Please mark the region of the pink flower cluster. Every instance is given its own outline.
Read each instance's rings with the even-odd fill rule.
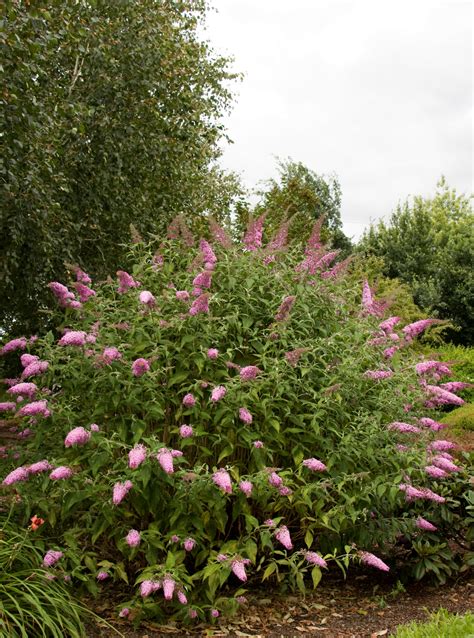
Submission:
[[[71,447],[75,445],[82,445],[87,444],[91,437],[91,433],[82,427],[76,427],[69,432],[66,437],[64,443],[65,447]]]
[[[31,399],[34,397],[38,389],[35,383],[22,382],[14,385],[10,387],[7,391],[8,394],[19,395],[27,397]]]
[[[439,503],[444,503],[446,499],[427,488],[416,488],[410,485],[404,484],[400,484],[399,489],[405,492],[405,496],[407,501],[418,500],[416,499],[422,500],[423,499],[428,500]]]
[[[406,341],[410,341],[417,336],[426,330],[430,326],[437,322],[436,320],[432,319],[423,319],[407,325],[403,328],[403,332],[405,336]]]
[[[266,215],[265,213],[258,218],[250,220],[244,237],[243,242],[247,250],[251,251],[255,251],[262,247],[263,226]]]
[[[373,554],[369,552],[362,551],[358,553],[362,562],[368,565],[376,568],[382,571],[388,572],[390,569],[388,565],[387,565],[380,559]]]
[[[324,568],[328,566],[326,562],[320,555],[315,552],[311,551],[305,551],[304,554],[305,559],[310,563]]]
[[[228,493],[232,493],[232,485],[231,478],[228,472],[222,468],[213,473],[212,480],[223,492]]]
[[[211,397],[211,401],[213,402],[217,402],[223,398],[226,394],[227,390],[224,386],[217,386],[212,390]]]
[[[124,293],[131,288],[138,288],[141,284],[137,281],[135,281],[131,275],[124,271],[120,270],[116,272],[119,282],[119,286],[117,291],[120,295]]]
[[[243,480],[239,483],[239,487],[240,491],[244,493],[247,498],[251,496],[253,488],[253,486],[251,482],[247,480]]]
[[[426,360],[416,364],[415,369],[418,375],[425,375],[429,373],[435,375],[437,380],[444,375],[451,375],[452,373],[451,369],[447,364],[433,360]]]
[[[128,464],[130,469],[136,469],[145,461],[147,456],[147,452],[146,447],[142,444],[136,444],[128,454],[129,462]]]
[[[433,532],[437,530],[437,527],[425,519],[421,517],[418,517],[415,524],[420,529],[424,531],[428,531]]]
[[[22,379],[29,378],[44,373],[48,368],[50,364],[46,361],[42,361],[36,356],[27,354],[23,354],[20,359],[24,369],[21,375]]]
[[[214,264],[217,262],[217,258],[212,248],[209,243],[205,239],[200,239],[199,246],[203,263],[206,264]]]
[[[173,460],[174,458],[183,456],[183,453],[179,450],[170,449],[166,448],[162,448],[158,451],[157,458],[159,463],[163,470],[168,474],[174,473],[174,469]]]
[[[393,375],[393,371],[385,370],[367,370],[364,374],[365,377],[374,380],[386,379],[392,377]]]
[[[58,301],[59,305],[62,307],[68,307],[77,309],[82,307],[81,303],[75,299],[74,293],[70,291],[67,287],[62,284],[58,282],[50,282],[48,286]]]
[[[187,408],[191,408],[195,406],[196,402],[196,400],[193,394],[189,393],[187,393],[184,397],[182,401],[182,404]]]
[[[72,469],[66,466],[59,466],[50,473],[49,478],[52,480],[65,480],[70,478],[74,475]]]
[[[451,405],[449,404],[460,406],[466,402],[463,399],[441,387],[436,386],[427,384],[425,387],[427,393],[431,395],[430,404],[433,404],[434,407],[444,405]]]
[[[117,348],[113,347],[105,347],[100,359],[105,365],[110,365],[114,361],[121,359],[122,355]]]
[[[219,354],[219,353],[218,349],[214,348],[209,348],[207,352],[207,355],[209,359],[214,360],[218,358]]]
[[[25,405],[18,411],[17,416],[30,416],[34,417],[37,416],[41,416],[45,418],[49,417],[51,413],[48,407],[47,400],[40,400],[29,403]]]
[[[243,423],[247,424],[247,425],[252,423],[253,419],[252,415],[247,408],[243,407],[242,407],[240,408],[239,409],[239,418]]]
[[[88,286],[83,283],[79,281],[73,284],[73,285],[79,297],[80,303],[86,303],[90,297],[95,296],[96,292]]]
[[[189,310],[189,314],[192,316],[202,313],[209,313],[209,293],[203,293],[196,298],[193,302]]]
[[[127,479],[124,483],[118,482],[114,485],[113,490],[113,496],[112,501],[115,506],[121,503],[121,502],[132,488],[133,486],[132,482]]]
[[[188,291],[184,290],[178,290],[180,291],[176,291],[175,295],[178,300],[181,301],[188,301],[190,297],[190,295]]]
[[[286,352],[285,354],[285,358],[288,363],[293,367],[294,367],[298,364],[300,357],[309,349],[305,348],[298,348],[291,351]]]
[[[292,550],[293,546],[288,528],[284,525],[278,528],[274,533],[275,537],[287,550]]]
[[[57,563],[63,556],[63,552],[54,550],[48,550],[43,559],[43,566],[47,568],[51,567]]]
[[[156,304],[156,300],[153,294],[149,291],[142,291],[139,295],[139,299],[140,303],[149,307],[149,308],[153,308]]]
[[[26,347],[28,342],[25,337],[22,337],[11,340],[3,345],[3,346],[0,350],[0,355],[4,355],[19,349],[23,351]]]
[[[284,321],[287,319],[296,299],[296,296],[286,296],[279,307],[275,316],[275,321],[280,322]]]
[[[315,458],[308,458],[310,459],[303,460],[302,464],[309,469],[314,472],[319,472],[327,470],[327,469],[326,465],[319,460]]]
[[[147,373],[150,369],[150,364],[148,360],[143,358],[139,358],[134,360],[132,364],[132,373],[135,377],[139,377]]]
[[[193,436],[193,430],[192,426],[185,424],[184,424],[180,426],[179,431],[181,437],[184,438],[189,438]]]
[[[141,541],[141,537],[140,533],[136,530],[135,529],[131,529],[128,533],[125,539],[127,544],[131,547],[137,547],[139,546]]]
[[[246,366],[240,369],[240,379],[243,381],[247,381],[254,380],[256,377],[261,371],[257,366],[251,365],[250,366]]]
[[[388,427],[389,430],[394,430],[398,431],[402,433],[411,433],[416,434],[422,432],[419,428],[413,425],[402,422],[392,422]]]
[[[234,574],[237,578],[243,582],[247,582],[247,575],[245,569],[246,565],[250,564],[252,562],[248,559],[244,559],[238,558],[231,561],[231,569]]]

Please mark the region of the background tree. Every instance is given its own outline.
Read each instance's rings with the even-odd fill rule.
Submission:
[[[297,240],[303,243],[307,240],[314,222],[324,214],[325,220],[322,230],[322,240],[348,253],[351,247],[351,241],[343,234],[340,210],[341,200],[341,189],[337,178],[333,176],[326,177],[317,174],[300,162],[289,160],[278,162],[279,180],[271,179],[265,183],[265,189],[258,192],[260,200],[251,212],[255,218],[266,212],[265,231],[266,237],[271,237],[285,220],[290,221],[289,234],[290,240]],[[241,208],[239,223],[245,228],[250,211]]]
[[[459,195],[442,178],[438,184],[436,193],[433,198],[415,197],[398,206],[387,224],[380,222],[365,233],[359,245],[359,251],[364,255],[374,255],[383,257],[385,275],[410,284],[416,304],[427,311],[435,312],[439,317],[452,320],[460,329],[458,333],[452,332],[450,336],[453,340],[470,344],[474,343],[474,219],[470,197]]]
[[[64,262],[79,263],[96,277],[113,272],[123,259],[131,221],[140,233],[161,233],[171,218],[186,209],[198,220],[209,212],[222,221],[230,212],[234,195],[239,192],[236,179],[221,172],[214,163],[220,153],[217,143],[225,137],[219,118],[231,104],[229,59],[216,56],[207,44],[200,39],[197,30],[206,17],[206,0],[67,0],[52,2],[19,0],[5,4],[0,41],[3,69],[1,104],[1,157],[0,173],[2,204],[0,223],[1,295],[0,328],[17,331],[36,330],[48,300],[41,299],[46,282],[66,276]]]

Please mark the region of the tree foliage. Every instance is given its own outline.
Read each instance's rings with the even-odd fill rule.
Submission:
[[[397,207],[387,224],[382,221],[368,230],[360,242],[359,249],[364,255],[375,255],[384,258],[384,273],[389,277],[397,278],[410,285],[416,303],[423,309],[435,312],[439,317],[452,320],[461,330],[452,334],[453,339],[470,344],[474,342],[474,219],[470,198],[464,195],[458,195],[454,189],[450,189],[445,180],[441,179],[434,197],[430,198],[416,197]]]
[[[205,0],[70,0],[55,2],[17,0],[4,6],[0,39],[3,67],[1,106],[2,161],[0,171],[3,204],[0,222],[0,254],[2,261],[0,292],[2,299],[1,326],[27,330],[37,328],[40,292],[48,280],[65,277],[64,262],[78,262],[99,277],[115,269],[124,254],[123,243],[128,240],[130,222],[142,233],[161,233],[171,218],[184,209],[197,219],[209,211],[222,218],[229,214],[233,193],[237,192],[235,178],[223,174],[213,163],[219,154],[218,143],[225,135],[219,118],[231,103],[229,60],[215,55],[197,33],[207,11]]]
[[[341,189],[337,178],[333,176],[328,177],[317,174],[302,163],[289,160],[278,162],[279,176],[278,180],[270,179],[265,184],[265,188],[258,193],[260,199],[251,214],[256,218],[266,212],[265,233],[270,238],[285,221],[290,221],[289,232],[290,240],[305,243],[310,233],[314,222],[324,215],[325,219],[322,230],[322,239],[333,247],[343,249],[347,254],[351,246],[350,240],[343,234],[340,210],[341,200]],[[247,210],[241,217],[240,224],[247,224],[249,214]]]

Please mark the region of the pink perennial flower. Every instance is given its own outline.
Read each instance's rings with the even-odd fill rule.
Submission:
[[[216,618],[217,618],[221,615],[220,614],[219,610],[215,609],[212,609],[211,612],[211,617]]]
[[[273,471],[269,474],[268,479],[269,483],[274,487],[279,488],[283,485],[283,479],[275,472]]]
[[[195,287],[200,289],[205,288],[210,288],[212,283],[212,276],[211,272],[206,270],[201,273],[194,278],[192,283]]]
[[[438,455],[431,459],[432,464],[437,467],[447,472],[455,472],[460,471],[461,468],[453,463],[451,460],[439,455]]]
[[[22,355],[21,354],[20,361],[23,368],[24,368],[33,363],[39,361],[39,357],[37,356],[26,353]]]
[[[49,417],[51,413],[48,408],[48,404],[46,400],[41,400],[32,402],[25,405],[18,411],[17,416],[42,416],[45,418]]]
[[[367,370],[364,374],[365,377],[373,380],[377,380],[389,378],[393,376],[393,371],[385,370]]]
[[[193,430],[192,426],[184,424],[180,426],[179,431],[181,437],[184,438],[188,438],[193,436]]]
[[[50,364],[46,361],[38,361],[40,360],[29,363],[24,369],[22,373],[22,379],[28,378],[34,376],[44,373],[48,368]]]
[[[165,600],[170,600],[172,599],[175,588],[176,583],[175,583],[174,579],[167,575],[163,580],[162,587],[163,585],[163,592]]]
[[[465,382],[453,381],[454,382],[449,382],[440,384],[440,387],[444,390],[448,391],[449,392],[456,392],[461,391],[468,388],[474,387],[474,384]]]
[[[288,528],[284,525],[278,528],[274,533],[275,537],[287,550],[292,550],[293,546]]]
[[[456,444],[450,441],[444,440],[437,440],[433,442],[428,446],[428,449],[434,451],[441,452],[456,448]]]
[[[135,281],[131,275],[124,271],[117,271],[117,276],[119,280],[119,286],[117,291],[120,295],[124,293],[131,288],[135,288],[140,286],[139,282]]]
[[[245,408],[243,407],[239,409],[239,418],[243,423],[248,424],[246,425],[251,424],[253,419],[252,414]]]
[[[247,250],[251,251],[255,251],[262,247],[263,226],[266,215],[265,213],[256,219],[252,219],[249,223],[244,237],[243,242]]]
[[[440,423],[430,418],[426,417],[418,418],[418,422],[423,426],[428,428],[433,431],[438,431],[448,426],[444,425],[446,424]]]
[[[65,439],[64,443],[65,447],[71,447],[75,445],[82,445],[87,444],[91,437],[91,433],[82,427],[76,427],[68,433]]]
[[[211,397],[211,401],[216,402],[220,400],[225,396],[227,391],[225,387],[223,386],[217,386],[212,390]]]
[[[437,531],[437,527],[425,519],[421,517],[418,517],[416,521],[416,527],[424,531],[428,531],[432,532]]]
[[[101,582],[106,580],[108,579],[110,575],[109,576],[108,572],[101,570],[103,571],[99,571],[96,577],[97,580]]]
[[[216,560],[219,562],[224,562],[228,560],[228,556],[227,555],[223,553],[219,553],[216,557]]]
[[[395,325],[400,322],[400,317],[396,316],[393,316],[383,321],[379,324],[379,328],[384,332],[387,334],[392,333]]]
[[[73,285],[79,297],[80,303],[86,303],[90,297],[95,296],[96,292],[88,286],[81,282],[77,282]]]
[[[134,529],[131,529],[128,533],[125,539],[127,544],[131,547],[137,547],[139,546],[141,541],[141,537],[140,532]]]
[[[140,595],[144,598],[148,596],[156,591],[161,588],[161,583],[157,581],[151,580],[144,580],[140,585]]]
[[[166,448],[161,448],[158,453],[157,456],[160,465],[166,474],[170,474],[174,473],[173,458],[171,451]]]
[[[217,262],[217,258],[211,246],[205,239],[200,239],[199,246],[203,263],[215,264]]]
[[[324,568],[328,566],[326,562],[320,555],[315,552],[311,551],[305,551],[304,554],[305,559],[310,563]]]
[[[156,304],[156,300],[153,294],[149,291],[142,291],[139,295],[139,301],[150,308],[154,307]]]
[[[121,618],[126,618],[128,617],[130,613],[130,609],[125,607],[120,611],[119,616]]]
[[[130,451],[128,455],[129,461],[129,469],[136,469],[146,460],[147,452],[146,447],[142,444],[136,444]]]
[[[67,331],[59,341],[57,345],[64,346],[85,346],[86,342],[87,333],[83,331]]]
[[[198,296],[193,302],[188,312],[192,316],[202,313],[209,313],[209,293],[203,293]]]
[[[189,552],[193,550],[196,545],[196,541],[193,538],[189,537],[187,538],[186,538],[183,544],[183,546],[186,552]]]
[[[437,478],[437,479],[446,477],[449,474],[440,468],[433,465],[429,465],[424,468],[426,473],[433,478]]]
[[[436,320],[432,319],[423,319],[407,325],[403,328],[403,332],[407,341],[411,341],[415,337],[422,333],[428,327],[437,322]]]
[[[319,460],[315,458],[308,458],[310,459],[303,460],[302,464],[309,469],[314,472],[319,471],[323,471],[327,470],[327,469],[326,465]]]
[[[113,347],[106,347],[101,355],[101,359],[105,364],[110,365],[113,361],[121,359],[122,355],[117,348]]]
[[[53,468],[47,460],[43,460],[32,464],[26,468],[27,471],[29,475],[33,475],[51,470]]]
[[[28,480],[29,474],[27,468],[22,466],[17,468],[8,474],[2,482],[3,485],[11,485],[19,482]]]
[[[391,346],[391,347],[384,349],[383,353],[385,358],[389,359],[393,357],[396,352],[397,352],[398,348],[397,346]]]
[[[94,423],[90,425],[90,430],[91,432],[96,433],[100,431],[100,429],[98,425]]]
[[[280,486],[279,490],[278,490],[280,495],[283,496],[290,496],[293,492],[290,487],[284,486]]]
[[[196,400],[193,394],[189,393],[187,393],[184,397],[182,401],[182,403],[185,407],[190,408],[194,407],[196,403]]]
[[[190,295],[188,291],[184,290],[178,290],[180,291],[176,291],[175,295],[178,300],[181,301],[188,301],[190,297]]]
[[[64,466],[59,466],[50,473],[49,478],[52,480],[63,480],[71,478],[73,476],[73,472],[71,468]]]
[[[177,598],[181,605],[186,605],[188,602],[187,598],[185,594],[182,590],[178,590],[177,593]]]
[[[113,490],[113,496],[112,501],[115,506],[121,503],[121,502],[132,488],[133,486],[131,481],[128,480],[123,483],[119,482],[114,485]]]
[[[390,571],[389,565],[387,565],[380,559],[370,552],[360,551],[359,556],[362,562],[370,566],[374,567],[378,569],[386,572]]]
[[[16,403],[12,402],[1,402],[0,405],[0,412],[3,412],[12,411],[16,409]]]
[[[47,568],[51,567],[57,563],[63,556],[63,552],[54,550],[48,550],[43,559],[43,566]]]
[[[231,563],[231,569],[234,574],[237,578],[243,582],[247,582],[247,575],[245,570],[245,566],[251,562],[249,559],[234,559]]]
[[[242,381],[247,381],[254,380],[256,377],[261,371],[257,366],[251,365],[250,366],[246,366],[240,369],[240,377]]]
[[[207,352],[207,355],[209,359],[214,360],[218,358],[219,353],[218,349],[214,348],[209,348]]]
[[[27,397],[30,399],[32,399],[38,390],[38,389],[35,383],[27,382],[21,382],[10,387],[7,391],[8,394],[19,395]]]
[[[436,406],[443,405],[447,405],[451,404],[461,406],[466,402],[464,400],[453,393],[448,391],[441,387],[436,386],[427,384],[425,387],[427,392],[432,395],[431,402]]]
[[[254,448],[259,449],[264,447],[263,441],[257,440],[253,442],[253,444]]]
[[[252,493],[253,487],[252,483],[247,480],[243,480],[239,483],[239,487],[240,491],[244,493],[246,497],[250,497]]]
[[[430,373],[438,375],[438,378],[443,375],[448,375],[452,374],[452,372],[448,365],[434,360],[426,360],[416,364],[415,369],[418,375],[425,375],[428,373]]]
[[[132,374],[137,377],[141,376],[150,370],[150,364],[148,360],[143,358],[139,358],[134,360],[132,364]]]
[[[308,349],[306,348],[298,348],[291,351],[286,352],[285,354],[285,358],[286,360],[291,366],[296,367],[298,363],[300,358]]]
[[[22,337],[11,340],[3,345],[3,346],[0,350],[0,355],[4,355],[19,349],[24,350],[28,343],[26,337]]]
[[[76,280],[85,284],[90,284],[92,281],[89,275],[80,268],[76,265],[73,269],[76,275]]]
[[[283,301],[279,307],[277,312],[275,316],[275,321],[280,322],[287,320],[290,312],[296,299],[296,296],[286,296]]]
[[[402,433],[420,433],[421,431],[419,428],[413,425],[402,422],[393,422],[387,426],[389,430],[394,430],[398,431]]]
[[[49,282],[48,287],[56,298],[60,306],[63,307],[71,306],[74,301],[74,294],[67,287],[62,284],[58,282]]]
[[[231,478],[228,472],[222,468],[213,473],[212,480],[223,492],[228,493],[232,493],[232,485]]]

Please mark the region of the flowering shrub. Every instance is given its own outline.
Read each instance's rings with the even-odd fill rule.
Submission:
[[[383,320],[387,305],[376,301],[367,282],[358,289],[362,303],[354,304],[355,291],[343,268],[331,266],[337,252],[330,253],[312,236],[304,255],[275,243],[262,247],[262,218],[250,224],[243,246],[231,246],[222,230],[214,228],[214,242],[191,247],[190,237],[163,240],[158,248],[136,243],[131,250],[136,264],[132,274],[119,271],[117,280],[101,284],[81,302],[63,292],[64,331],[58,338],[51,333],[33,346],[42,359],[25,358],[24,368],[40,361],[47,363],[12,393],[6,410],[31,432],[19,452],[21,456],[4,478],[5,489],[18,489],[27,517],[33,510],[48,520],[50,538],[54,537],[52,575],[59,566],[94,591],[122,580],[127,586],[118,615],[214,619],[241,604],[246,580],[272,578],[303,590],[307,573],[316,587],[324,568],[334,562],[345,570],[353,560],[387,571],[401,561],[424,565],[424,571],[441,571],[423,551],[426,543],[445,549],[449,532],[462,529],[468,471],[451,456],[449,441],[432,443],[443,425],[429,416],[440,403],[463,401],[454,393],[437,385],[443,368],[431,364],[416,368],[410,345],[431,321],[403,326],[394,317]],[[23,358],[32,347],[26,339],[16,346]],[[449,570],[457,564],[453,554],[449,559]]]

